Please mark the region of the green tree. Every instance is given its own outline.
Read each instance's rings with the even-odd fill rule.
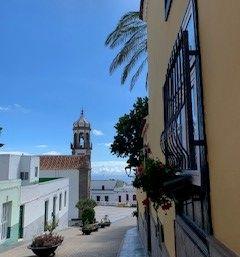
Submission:
[[[121,84],[124,84],[131,74],[130,87],[131,91],[147,63],[148,58],[147,53],[147,27],[146,23],[139,18],[139,12],[132,11],[122,16],[114,30],[109,34],[104,44],[110,48],[110,49],[114,49],[121,46],[119,51],[113,60],[110,66],[110,74],[112,74],[118,67],[123,66],[123,70],[121,78]],[[146,76],[146,87],[147,85],[147,74]]]
[[[114,127],[116,131],[116,135],[114,136],[114,140],[111,146],[111,152],[119,157],[126,158],[127,156],[128,160],[127,162],[130,167],[135,167],[139,165],[140,161],[141,151],[143,147],[143,141],[141,135],[142,130],[143,118],[147,116],[148,112],[148,97],[142,98],[138,97],[136,102],[133,106],[133,109],[129,111],[129,113],[122,116]]]
[[[88,207],[84,209],[82,213],[82,219],[83,225],[85,225],[90,223],[90,224],[94,223],[95,216],[95,212],[93,208]]]
[[[87,208],[92,208],[92,209],[97,205],[95,201],[92,199],[80,199],[78,203],[77,202],[76,207],[81,211],[82,211]]]

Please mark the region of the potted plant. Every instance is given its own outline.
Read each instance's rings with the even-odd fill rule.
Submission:
[[[93,225],[92,223],[92,232],[97,232],[99,227],[99,225],[96,221]]]
[[[106,225],[104,226],[109,227],[111,224],[110,219],[109,221],[108,215],[105,215],[103,219],[102,218],[102,222]]]
[[[58,225],[58,222],[53,218],[52,222],[46,225],[46,228],[47,232],[34,238],[31,244],[31,245],[28,246],[28,249],[31,249],[36,256],[43,257],[54,256],[55,254],[56,249],[62,244],[64,238],[60,235],[53,233],[53,232]]]
[[[105,224],[102,219],[101,222],[99,224],[100,228],[105,228]]]
[[[82,233],[85,235],[90,235],[93,230],[93,228],[92,224],[89,224],[87,220],[82,228]]]

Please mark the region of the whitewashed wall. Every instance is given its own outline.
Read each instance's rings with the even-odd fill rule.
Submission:
[[[35,167],[39,167],[39,161],[40,161],[39,157],[35,156],[20,155],[2,154],[4,155],[0,155],[0,180],[11,180],[20,179],[20,172],[28,172],[29,174],[29,179],[25,181],[26,180],[22,181],[23,184],[27,184],[37,182],[39,177],[40,176],[35,176]]]
[[[24,205],[24,239],[30,239],[34,236],[38,235],[44,231],[44,221],[45,201],[49,200],[48,213],[48,220],[50,221],[52,217],[51,216],[53,209],[53,197],[55,196],[57,197],[56,206],[56,217],[59,221],[59,230],[68,226],[68,208],[69,198],[68,200],[69,192],[69,183],[68,179],[64,178],[65,179],[58,179],[37,184],[22,186],[21,191],[21,205]],[[61,192],[62,194],[62,208],[63,209],[59,210],[59,198]],[[65,190],[67,193],[67,202],[65,207],[64,205],[64,196]]]
[[[96,202],[100,205],[118,206],[119,204],[122,205],[128,205],[126,206],[136,205],[138,201],[134,200],[133,199],[133,195],[136,195],[136,193],[134,189],[130,188],[126,188],[122,187],[124,188],[117,188],[113,190],[91,190],[91,198],[96,201],[97,201],[97,196],[100,196],[100,202]],[[109,198],[109,202],[105,201],[105,196],[108,196]],[[119,196],[121,196],[121,202],[119,202]],[[128,202],[126,196],[128,193]]]
[[[62,177],[63,178],[68,178],[69,180],[69,220],[73,219],[77,219],[79,217],[79,213],[77,208],[75,207],[77,202],[79,201],[79,171],[77,170],[40,170],[40,177],[45,178],[53,177],[56,178]]]

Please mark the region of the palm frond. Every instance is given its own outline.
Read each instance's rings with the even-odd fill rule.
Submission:
[[[146,23],[142,21],[139,17],[139,12],[132,11],[127,13],[121,17],[117,25],[113,31],[109,34],[104,44],[111,49],[113,49],[121,45],[122,46],[112,62],[109,69],[111,75],[117,68],[125,64],[126,64],[123,68],[123,72],[121,78],[121,84],[124,84],[134,68],[142,58],[144,59],[131,79],[130,84],[130,91],[135,84],[147,61],[147,27]]]
[[[124,84],[129,75],[134,67],[142,56],[145,55],[146,55],[147,47],[147,40],[144,40],[141,45],[139,45],[138,49],[136,51],[129,62],[125,67],[122,74],[121,80],[121,84]]]
[[[144,60],[138,68],[136,72],[133,76],[130,83],[130,91],[131,91],[136,83],[136,82],[140,75],[143,69],[147,63],[148,59],[149,58],[145,58]]]
[[[112,62],[110,66],[110,74],[112,74],[116,69],[117,68],[123,64],[123,62],[128,61],[133,55],[134,57],[135,52],[137,52],[140,47],[145,43],[145,38],[143,41],[142,35],[136,36],[134,35],[125,43],[123,47],[117,55]]]

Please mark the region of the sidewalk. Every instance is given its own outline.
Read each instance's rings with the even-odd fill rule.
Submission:
[[[136,227],[133,228],[128,230],[125,235],[124,237],[122,246],[119,252],[117,257],[146,257],[145,253],[140,241],[138,232]]]

